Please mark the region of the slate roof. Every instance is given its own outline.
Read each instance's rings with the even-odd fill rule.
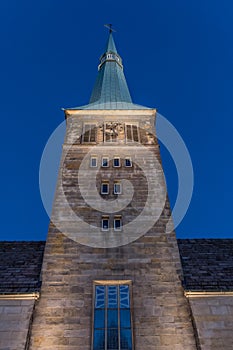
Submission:
[[[233,291],[233,239],[180,239],[178,242],[183,270],[184,278],[184,286],[185,290],[196,291]]]
[[[29,293],[36,292],[40,290],[40,274],[42,263],[45,242],[41,241],[33,242],[29,241],[25,242],[20,241],[16,242],[0,242],[0,293]]]
[[[188,291],[233,291],[233,239],[179,239],[178,243],[184,275],[184,288]],[[45,244],[44,241],[34,242],[21,242],[0,242],[0,293],[28,293],[35,292],[40,290],[40,274]]]

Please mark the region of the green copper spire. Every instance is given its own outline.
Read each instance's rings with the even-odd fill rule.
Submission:
[[[91,97],[88,105],[77,107],[71,109],[147,109],[149,108],[138,105],[133,104],[124,74],[123,69],[122,60],[120,56],[117,51],[113,37],[112,32],[111,27],[105,51],[100,58],[100,63],[98,67],[98,73],[94,87],[92,91]]]
[[[106,51],[100,58],[100,63],[98,67],[98,73],[95,85],[94,86],[90,100],[90,103],[96,102],[101,103],[106,103],[111,105],[111,103],[122,102],[132,103],[131,97],[128,88],[125,77],[123,71],[122,58],[118,55],[113,38],[111,31],[109,37],[107,44]]]
[[[109,36],[107,43],[105,52],[112,52],[117,54],[117,52],[115,44],[111,30]]]

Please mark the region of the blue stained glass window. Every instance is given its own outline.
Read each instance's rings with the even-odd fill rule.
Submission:
[[[118,350],[119,348],[119,337],[118,330],[117,328],[115,329],[108,329],[107,332],[107,350]]]
[[[116,308],[118,307],[117,300],[117,286],[108,286],[108,308]]]
[[[130,322],[131,324],[130,317],[130,309],[120,309],[120,324],[121,328],[130,328]]]
[[[98,309],[95,311],[94,322],[94,327],[97,328],[104,328],[105,326],[105,310],[103,309]]]
[[[95,298],[95,308],[104,308],[105,306],[105,287],[103,286],[96,286],[95,288],[96,292],[94,293],[96,293]]]
[[[132,349],[132,338],[131,329],[121,329],[120,334],[120,340],[121,350],[127,350]]]
[[[107,324],[108,328],[118,328],[118,309],[113,309],[115,310],[108,310],[107,317],[108,318],[107,321],[108,321]]]
[[[109,285],[96,285],[95,288],[94,317],[93,350],[133,350],[132,339],[131,308],[130,303],[130,289],[128,284],[115,284]]]
[[[95,328],[94,333],[94,339],[93,350],[105,350],[105,333],[104,329],[102,330],[96,330]]]
[[[120,285],[120,307],[123,308],[128,308],[130,307],[129,294],[129,286],[127,285]]]

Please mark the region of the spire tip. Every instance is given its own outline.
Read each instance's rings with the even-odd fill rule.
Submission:
[[[105,27],[109,29],[109,33],[115,32],[117,31],[112,28],[112,24],[104,24]]]

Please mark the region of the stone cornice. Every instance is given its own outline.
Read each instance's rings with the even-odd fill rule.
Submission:
[[[38,300],[40,296],[40,294],[39,292],[36,292],[32,293],[17,293],[13,294],[13,293],[0,294],[0,300]]]
[[[71,116],[81,115],[98,116],[98,115],[105,116],[117,115],[122,116],[130,115],[139,116],[145,115],[146,116],[151,116],[156,114],[156,109],[142,109],[138,110],[134,109],[130,110],[114,110],[86,110],[78,110],[68,109],[64,109],[64,111],[66,118],[70,117]]]
[[[208,297],[229,296],[233,296],[233,291],[185,291],[184,294],[187,298],[199,298]]]

